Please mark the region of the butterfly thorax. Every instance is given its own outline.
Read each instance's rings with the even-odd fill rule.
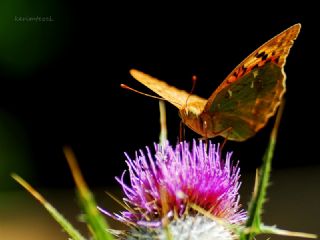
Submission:
[[[186,104],[179,112],[179,114],[184,124],[200,135],[204,137],[208,137],[207,134],[207,128],[211,126],[207,125],[212,123],[210,120],[209,123],[207,118],[209,118],[208,114],[207,114],[203,112],[204,108],[204,103],[202,102],[193,102]]]

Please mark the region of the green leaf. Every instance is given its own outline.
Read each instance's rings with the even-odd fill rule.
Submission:
[[[275,227],[276,226],[270,226],[260,225],[261,233],[268,234],[273,234],[285,236],[299,237],[304,238],[309,238],[316,239],[318,235],[314,234],[300,232],[296,232],[285,230],[280,229]]]
[[[78,197],[82,208],[84,212],[85,221],[88,225],[90,231],[93,236],[93,239],[98,240],[113,240],[112,235],[107,231],[109,227],[106,221],[100,212],[98,211],[96,202],[93,195],[87,186],[87,185],[83,178],[75,157],[71,149],[67,147],[64,148],[65,155],[67,159],[69,165],[77,188]]]
[[[59,224],[73,240],[85,240],[85,237],[84,237],[73,227],[71,223],[60,214],[50,203],[46,201],[46,199],[29,184],[23,179],[19,176],[15,174],[11,174],[12,178],[13,178],[29,192],[33,197],[37,199],[50,214]]]

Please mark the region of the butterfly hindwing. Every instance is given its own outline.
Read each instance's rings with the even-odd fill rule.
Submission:
[[[207,113],[215,116],[214,121],[214,133],[228,128],[232,128],[230,132],[222,132],[222,135],[231,140],[241,141],[252,136],[261,128],[265,125],[267,119],[274,114],[275,106],[280,103],[281,93],[283,92],[284,88],[282,81],[285,77],[279,66],[271,62],[269,62],[262,67],[256,69],[245,75],[240,79],[222,90],[217,94],[215,99]]]

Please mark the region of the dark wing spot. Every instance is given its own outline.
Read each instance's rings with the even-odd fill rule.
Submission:
[[[268,58],[268,54],[264,54],[266,55],[262,56],[262,60],[264,61]]]
[[[258,67],[258,64],[256,64],[251,68],[254,69]]]
[[[265,60],[265,64],[271,62],[271,58],[269,58],[266,62]]]
[[[258,58],[260,58],[264,56],[265,54],[264,50],[263,52],[259,53],[260,54],[257,53],[255,57]]]

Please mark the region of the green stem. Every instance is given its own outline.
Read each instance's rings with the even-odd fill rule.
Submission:
[[[254,238],[257,234],[261,232],[260,225],[261,227],[261,216],[263,205],[265,201],[268,184],[270,179],[270,175],[272,163],[272,160],[274,153],[276,142],[277,133],[279,128],[280,120],[282,116],[284,106],[284,102],[282,102],[278,111],[275,123],[272,131],[270,137],[269,143],[265,153],[263,157],[263,161],[260,172],[258,180],[258,184],[256,189],[253,194],[253,197],[250,203],[248,214],[248,218],[246,224],[246,228],[251,229],[249,234],[244,234],[241,239],[250,240]]]

